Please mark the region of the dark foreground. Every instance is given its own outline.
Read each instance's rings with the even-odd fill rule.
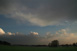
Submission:
[[[0,49],[0,51],[77,51],[77,47],[31,47],[19,46],[2,46],[1,44]]]

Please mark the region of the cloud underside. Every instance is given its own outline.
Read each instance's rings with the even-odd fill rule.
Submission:
[[[76,10],[77,6],[77,1],[75,0],[31,0],[33,1],[29,0],[12,0],[14,1],[10,0],[0,0],[0,14],[4,14],[6,17],[14,19],[22,23],[26,23],[27,24],[26,22],[28,22],[28,24],[33,25],[41,26],[56,25],[60,24],[67,21],[69,22],[73,22],[77,21],[77,8]]]
[[[52,33],[48,32],[45,34],[47,35],[41,36],[36,32],[31,32],[28,34],[27,35],[16,32],[18,33],[14,33],[8,32],[4,34],[1,34],[0,36],[0,40],[5,41],[7,41],[11,43],[12,44],[16,44],[29,45],[46,45],[50,42],[54,40],[59,40],[60,44],[71,44],[75,42],[77,42],[76,38],[77,40],[77,38],[76,34],[72,33],[67,33],[67,30],[66,29],[62,29],[56,32],[54,33],[56,34],[50,34]]]

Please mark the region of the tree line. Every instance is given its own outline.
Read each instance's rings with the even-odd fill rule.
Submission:
[[[47,45],[50,47],[71,47],[72,46],[77,47],[77,43],[69,44],[67,44],[59,45],[59,41],[58,40],[54,40]]]
[[[72,46],[77,47],[77,43],[69,44],[67,44],[59,45],[59,41],[58,40],[54,40],[52,41],[47,45],[15,45],[18,46],[29,46],[42,47],[71,47]],[[10,45],[12,44],[6,41],[0,41],[0,45]]]
[[[0,41],[0,45],[10,45],[12,44],[6,41]]]

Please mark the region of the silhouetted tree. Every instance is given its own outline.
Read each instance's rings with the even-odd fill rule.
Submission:
[[[3,44],[6,45],[10,45],[10,43],[5,41],[3,41]]]
[[[77,46],[77,43],[73,43],[73,46]]]
[[[4,41],[0,41],[0,45],[12,45],[8,42]]]
[[[2,40],[1,42],[0,40],[0,44],[3,44]]]
[[[52,42],[47,45],[50,47],[58,47],[59,45],[59,41],[57,40],[53,40]]]

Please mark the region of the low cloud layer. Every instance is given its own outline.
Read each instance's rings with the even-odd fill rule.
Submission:
[[[77,6],[77,1],[75,0],[0,0],[0,14],[2,14],[6,15],[6,17],[14,19],[22,23],[25,23],[25,25],[27,21],[28,23],[28,24],[32,25],[43,26],[53,25],[62,24],[64,22],[68,21],[69,22],[73,22],[77,21],[77,8],[76,10]]]
[[[77,38],[76,34],[72,33],[67,33],[67,30],[66,29],[62,29],[56,32],[54,33],[56,34],[52,34],[49,32],[47,32],[46,35],[42,36],[40,35],[36,32],[31,32],[28,34],[27,35],[16,32],[18,33],[14,33],[8,32],[4,34],[1,34],[0,36],[0,40],[5,41],[7,41],[11,43],[12,44],[17,44],[30,45],[46,45],[50,42],[54,40],[59,40],[60,44],[67,44],[65,43],[71,44],[75,42],[77,42],[76,38],[77,40]]]

